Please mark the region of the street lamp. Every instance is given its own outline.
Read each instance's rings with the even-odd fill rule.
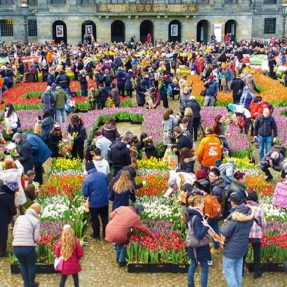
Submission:
[[[20,7],[22,15],[23,15],[24,19],[25,36],[24,43],[26,46],[28,43],[28,21],[29,5],[26,3],[22,3]]]
[[[283,24],[282,35],[282,39],[285,38],[285,29],[286,23],[287,7],[287,3],[283,3],[281,6],[282,8]]]

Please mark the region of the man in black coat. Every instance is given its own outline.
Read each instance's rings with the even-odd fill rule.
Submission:
[[[232,80],[231,84],[231,88],[233,92],[233,103],[238,104],[240,102],[240,98],[243,92],[243,89],[245,85],[244,81],[238,75]]]
[[[24,168],[24,173],[26,174],[29,170],[33,170],[34,166],[34,164],[32,152],[32,148],[29,142],[25,140],[25,139],[22,134],[18,133],[13,136],[13,140],[17,145],[17,151],[19,155],[19,157],[18,159],[23,166]]]
[[[128,149],[127,145],[129,141],[130,140],[128,136],[125,136],[121,141],[117,141],[116,143],[111,146],[110,157],[110,159],[112,163],[114,171],[114,176],[118,175],[117,174],[122,168],[131,164],[131,160],[129,148]]]
[[[198,128],[199,128],[201,120],[201,116],[200,112],[201,108],[199,104],[194,96],[190,96],[189,100],[187,101],[186,102],[185,108],[188,107],[192,109],[193,115],[193,131],[194,141],[197,141]]]
[[[8,231],[8,226],[11,221],[12,217],[17,213],[14,201],[15,197],[15,191],[20,188],[19,187],[17,182],[11,182],[4,186],[2,181],[1,180],[0,195],[0,257],[5,257],[7,256],[6,247],[7,249]]]
[[[178,153],[182,148],[186,148],[190,149],[193,147],[193,143],[192,138],[189,134],[185,133],[179,126],[176,126],[174,129],[174,136],[176,139],[177,144],[176,145],[176,149]]]

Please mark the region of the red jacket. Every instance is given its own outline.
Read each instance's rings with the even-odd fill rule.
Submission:
[[[83,249],[78,240],[77,241],[75,248],[71,257],[67,260],[63,262],[63,269],[61,273],[64,275],[70,275],[79,273],[81,271],[81,267],[79,263],[80,258],[83,257]],[[59,241],[56,247],[55,254],[56,257],[60,257],[61,255],[61,249],[62,245],[60,241]]]
[[[111,220],[108,224],[106,228],[106,238],[105,236],[106,241],[116,243],[127,243],[128,238],[128,234],[131,228],[135,228],[140,230],[149,236],[154,237],[153,233],[142,223],[140,218],[138,214],[130,207],[125,206],[121,206],[113,211],[110,215]]]
[[[253,100],[250,104],[249,108],[250,110],[252,119],[256,119],[259,116],[263,114],[263,112],[264,108],[268,108],[270,110],[270,114],[274,113],[273,112],[273,108],[268,102],[262,101],[259,103],[255,103]]]

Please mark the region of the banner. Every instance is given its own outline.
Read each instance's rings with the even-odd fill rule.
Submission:
[[[214,34],[216,38],[217,43],[218,42],[221,42],[222,40],[222,24],[214,24]]]

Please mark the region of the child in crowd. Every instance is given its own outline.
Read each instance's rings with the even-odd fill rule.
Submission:
[[[34,129],[34,133],[40,135],[41,131],[42,118],[41,115],[39,115],[35,124]]]
[[[79,287],[79,281],[78,274],[81,270],[81,267],[79,261],[83,256],[83,249],[79,241],[76,237],[74,231],[70,225],[64,225],[62,233],[61,238],[56,247],[55,256],[60,259],[60,260],[56,268],[62,275],[59,287],[64,287],[68,276],[71,275],[73,276],[74,284],[75,287]]]

